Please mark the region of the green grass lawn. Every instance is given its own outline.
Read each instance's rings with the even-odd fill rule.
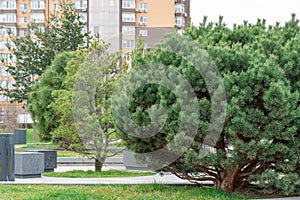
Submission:
[[[119,185],[105,186],[101,185],[91,186],[69,186],[47,185],[1,185],[0,190],[0,200],[20,200],[24,199],[31,200],[43,200],[47,199],[56,200],[94,200],[98,199],[111,200],[115,199],[138,200],[136,199],[145,200],[216,200],[241,200],[246,199],[240,196],[228,194],[224,192],[210,188],[204,188],[189,186],[171,186],[165,185],[154,184],[150,185]]]
[[[52,144],[38,144],[36,145],[25,145],[21,146],[22,148],[35,149],[58,149],[59,147],[58,145]]]
[[[100,172],[96,172],[91,170],[86,171],[80,170],[73,170],[75,171],[59,172],[54,172],[44,173],[43,176],[52,177],[57,177],[76,178],[108,178],[127,177],[146,176],[155,175],[155,173],[151,172],[140,172],[134,171],[114,170],[109,170]]]
[[[83,157],[82,155],[76,152],[71,151],[67,150],[58,150],[57,153],[57,157]]]

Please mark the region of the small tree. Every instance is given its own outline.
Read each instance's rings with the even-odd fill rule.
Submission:
[[[91,48],[89,54],[82,54],[78,57],[70,60],[65,69],[67,74],[63,83],[64,89],[52,91],[52,95],[55,99],[51,105],[58,117],[59,121],[59,125],[52,133],[53,139],[59,142],[63,147],[71,149],[81,153],[91,158],[95,158],[95,171],[101,171],[106,157],[112,156],[120,152],[110,152],[108,145],[119,140],[111,135],[117,132],[111,116],[110,105],[112,92],[117,78],[122,75],[124,71],[122,66],[118,66],[120,59],[119,54],[107,54],[107,45],[98,44]],[[84,58],[84,62],[78,62]]]

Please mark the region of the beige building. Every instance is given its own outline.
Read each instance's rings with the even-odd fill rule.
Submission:
[[[122,42],[121,47],[124,52],[129,52],[136,47],[136,39],[140,36],[142,37],[144,42],[145,48],[155,48],[158,42],[163,38],[166,33],[175,30],[179,32],[183,31],[186,27],[190,19],[190,0],[164,0],[160,1],[154,0],[123,0],[121,12],[122,16],[121,20],[122,38]]]
[[[180,32],[185,29],[190,19],[190,0],[160,0],[162,1],[154,0],[96,0],[98,1],[89,0],[88,19],[88,25],[89,31],[94,34],[98,34],[105,40],[111,44],[110,50],[115,51],[122,50],[124,54],[132,51],[136,46],[136,41],[139,36],[142,37],[146,48],[154,48],[159,41],[163,38],[166,33],[175,30],[175,29]]]

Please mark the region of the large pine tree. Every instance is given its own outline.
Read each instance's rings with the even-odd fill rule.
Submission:
[[[299,115],[299,71],[300,35],[298,22],[293,14],[292,20],[282,27],[278,25],[266,27],[264,20],[258,20],[255,25],[245,23],[230,29],[223,25],[222,19],[218,24],[202,22],[199,27],[191,27],[184,36],[174,35],[168,36],[157,50],[146,52],[138,52],[134,53],[133,68],[147,67],[148,71],[156,71],[155,65],[161,64],[178,71],[191,85],[197,97],[199,106],[198,128],[197,133],[188,149],[177,160],[162,167],[161,170],[166,170],[184,179],[199,183],[206,180],[213,181],[215,187],[230,192],[247,187],[262,189],[266,192],[283,191],[289,194],[296,191],[300,188],[299,159]],[[138,88],[133,94],[130,90],[131,84],[142,79],[147,80],[147,73],[131,73],[128,86],[123,84],[120,98],[116,98],[114,108],[116,121],[121,124],[122,137],[129,149],[139,153],[142,159],[155,168],[165,157],[153,157],[146,153],[167,147],[168,155],[177,154],[184,145],[190,142],[191,138],[189,131],[181,132],[179,128],[183,118],[193,120],[193,106],[190,113],[182,112],[182,103],[176,96],[176,90],[171,91],[162,84],[146,84]],[[196,46],[206,50],[217,67],[222,77],[226,92],[227,103],[224,126],[217,140],[212,139],[213,143],[208,154],[202,154],[203,142],[211,129],[217,131],[218,120],[210,121],[212,116],[216,114],[211,108],[218,108],[222,111],[222,104],[214,105],[212,99],[220,97],[220,89],[218,84],[214,84],[213,79],[208,86],[207,77],[213,77],[214,71],[208,76],[203,76],[197,69],[193,60],[205,58],[205,53],[198,52]],[[130,131],[130,120],[124,118],[129,116],[137,125],[145,127],[155,119],[151,113],[154,104],[160,104],[164,109],[166,116],[166,122],[156,134],[147,138],[135,137]],[[210,65],[209,59],[204,60],[202,68]],[[130,115],[124,114],[128,102]],[[172,84],[180,86],[180,82],[174,80]],[[131,95],[129,101],[121,95]],[[214,118],[221,120],[224,113],[220,111],[220,117]],[[188,55],[196,53],[193,58]],[[182,88],[182,93],[188,92]],[[195,43],[188,43],[191,39]],[[173,140],[177,141],[174,146]]]

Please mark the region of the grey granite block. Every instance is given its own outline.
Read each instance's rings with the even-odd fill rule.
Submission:
[[[0,181],[13,181],[15,180],[14,165],[14,134],[10,133],[1,133],[0,136]]]
[[[44,155],[43,153],[31,152],[18,152],[16,153],[15,154],[15,174],[16,178],[28,178],[41,177],[41,175],[44,171]]]
[[[134,155],[134,153],[127,151],[124,150],[123,153],[123,163],[126,169],[131,170],[149,170],[148,166],[145,164],[140,164],[136,159]]]
[[[14,131],[15,143],[16,144],[26,144],[26,139],[27,131],[25,130],[14,130],[13,133]]]
[[[44,153],[44,172],[53,172],[55,167],[56,169],[57,167],[57,152],[56,150],[48,149],[26,149],[27,152],[35,152]]]

